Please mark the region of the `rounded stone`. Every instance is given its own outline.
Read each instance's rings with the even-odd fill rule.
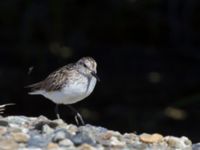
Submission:
[[[100,135],[100,136],[102,140],[107,140],[111,139],[112,135],[112,133],[111,132],[107,132]]]
[[[76,149],[81,150],[98,150],[92,146],[88,144],[83,144],[81,145]]]
[[[70,133],[66,131],[68,130],[65,129],[60,129],[56,130],[53,134],[53,136],[52,141],[56,143],[58,143],[58,142],[67,138],[70,139],[71,137]]]
[[[195,144],[192,145],[192,150],[200,150],[200,143],[197,143]]]
[[[74,125],[71,124],[67,126],[67,129],[70,134],[75,135],[78,130],[78,127]]]
[[[144,133],[139,136],[139,137],[142,142],[147,143],[157,143],[162,141],[163,140],[163,136],[159,134],[156,133],[151,135],[149,134]]]
[[[45,124],[42,128],[42,132],[46,134],[49,134],[53,132],[54,131],[49,125]]]
[[[124,140],[127,144],[131,144],[135,142],[139,141],[139,139],[137,135],[133,133],[125,133],[123,136]]]
[[[7,128],[5,127],[0,127],[0,135],[2,135],[6,133],[7,132]]]
[[[27,144],[29,148],[30,147],[34,147],[41,148],[46,147],[49,141],[46,139],[48,138],[46,138],[41,135],[32,135],[29,140]]]
[[[74,145],[71,140],[67,139],[65,139],[61,141],[60,140],[59,145],[62,147],[69,147],[74,146]]]
[[[25,124],[27,124],[31,122],[29,117],[21,116],[10,116],[6,118],[6,121],[10,122],[8,123],[10,124],[14,124],[22,126]]]
[[[170,148],[179,149],[184,149],[190,147],[188,148],[192,147],[192,142],[186,137],[182,137],[180,138],[172,136],[166,136],[164,139],[167,143]]]
[[[10,124],[5,120],[0,120],[0,126],[8,126]]]
[[[11,133],[12,136],[15,141],[21,143],[26,143],[29,139],[29,135],[22,133],[18,132],[20,133]]]
[[[96,142],[94,137],[90,137],[92,136],[87,133],[83,132],[79,132],[71,138],[72,142],[76,145],[80,145],[84,143],[91,144],[89,145],[94,145]]]
[[[50,143],[47,145],[47,149],[50,150],[54,150],[59,148],[58,144],[54,143]]]
[[[18,144],[14,141],[10,139],[6,139],[4,140],[0,140],[0,149],[3,150],[17,150],[18,148]]]

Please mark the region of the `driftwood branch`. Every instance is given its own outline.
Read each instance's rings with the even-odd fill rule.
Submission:
[[[15,103],[10,103],[6,104],[0,105],[0,114],[3,114],[5,110],[5,108],[6,106],[15,105]]]

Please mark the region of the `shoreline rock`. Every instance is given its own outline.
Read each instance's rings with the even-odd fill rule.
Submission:
[[[116,131],[106,129],[106,128],[94,126],[88,124],[84,126],[77,127],[76,125],[65,123],[62,119],[56,120],[50,120],[43,116],[36,117],[16,116],[10,116],[6,117],[0,117],[0,150],[67,150],[76,150],[74,149],[83,150],[134,150],[192,150],[192,146],[194,150],[198,150],[199,146],[197,145],[192,145],[192,143],[187,137],[183,137],[165,136],[157,133],[151,134],[144,133],[140,135],[136,135],[135,133],[128,133],[122,134]]]

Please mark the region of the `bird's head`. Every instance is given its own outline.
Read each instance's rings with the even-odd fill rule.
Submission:
[[[100,81],[99,77],[97,75],[97,64],[95,60],[91,57],[85,57],[81,58],[81,59],[77,61],[77,64],[76,62],[79,72],[87,76],[91,76],[95,77],[98,81]]]

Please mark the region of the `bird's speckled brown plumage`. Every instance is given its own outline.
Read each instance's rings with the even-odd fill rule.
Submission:
[[[31,91],[44,90],[48,92],[60,90],[65,86],[72,76],[73,78],[76,71],[77,74],[77,71],[72,68],[76,65],[75,63],[71,63],[58,69],[47,76],[47,78],[42,81],[39,82],[28,86],[30,89],[31,87]],[[92,68],[96,67],[96,63],[94,59],[90,57],[84,57],[81,59],[84,63],[84,61],[89,61],[94,63],[91,63],[92,67],[91,65]],[[76,75],[77,79],[78,78],[82,75],[81,74],[78,76]]]
[[[46,79],[42,81],[28,86],[29,87],[31,88],[31,91],[41,90],[42,88],[42,90],[51,91],[60,90],[65,84],[68,80],[69,77],[73,74],[74,70],[72,70],[72,65],[74,64],[70,64],[65,66],[64,66],[61,68],[51,73]]]

